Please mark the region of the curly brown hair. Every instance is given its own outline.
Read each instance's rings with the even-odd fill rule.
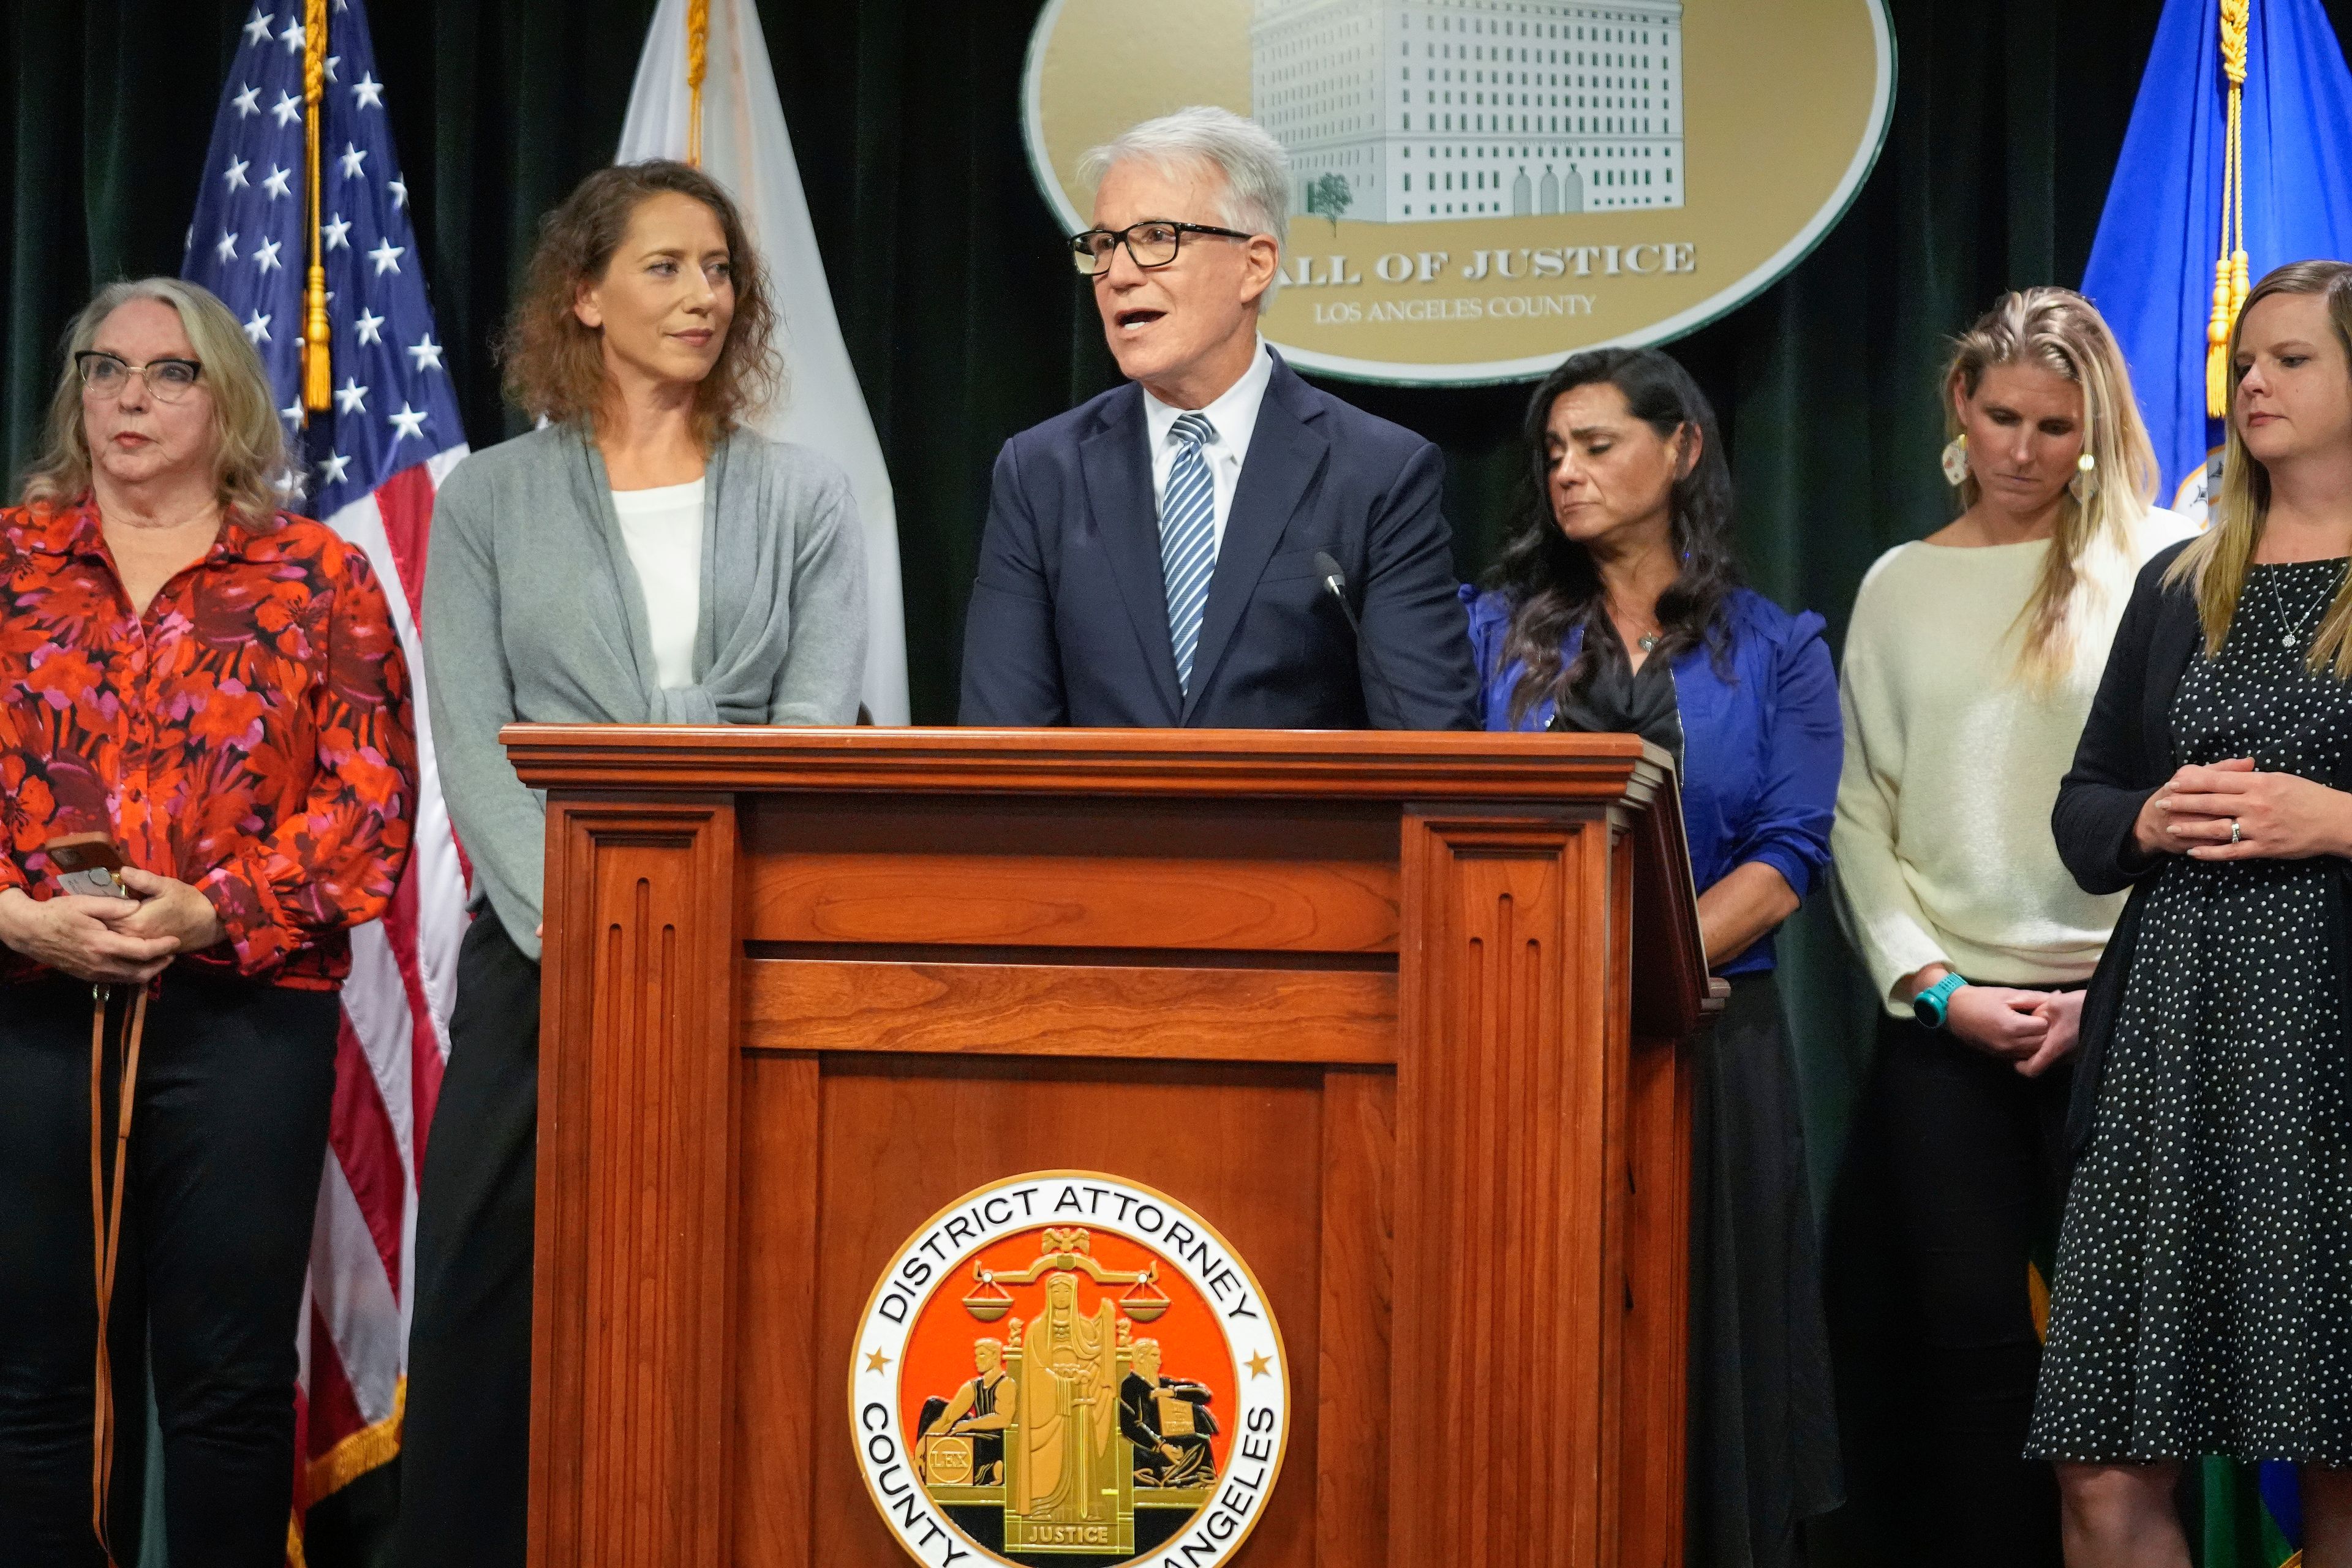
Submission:
[[[640,204],[665,193],[681,194],[706,205],[719,220],[729,250],[735,296],[734,315],[719,358],[698,389],[693,416],[694,431],[706,447],[762,410],[781,390],[783,363],[774,342],[776,321],[766,269],[750,241],[740,210],[722,185],[700,170],[677,161],[656,160],[597,169],[543,218],[522,291],[497,346],[508,397],[526,413],[559,422],[594,423],[608,392],[600,331],[582,323],[573,309],[579,291],[604,277]]]

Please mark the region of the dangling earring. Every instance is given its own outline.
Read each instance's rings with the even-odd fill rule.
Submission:
[[[1950,488],[1958,489],[1967,481],[1969,475],[1966,435],[1962,433],[1954,437],[1942,450],[1940,462],[1943,475]]]
[[[2068,490],[2079,506],[2087,506],[2098,491],[2097,467],[2095,456],[2085,450],[2078,458],[2077,472],[2068,482]]]

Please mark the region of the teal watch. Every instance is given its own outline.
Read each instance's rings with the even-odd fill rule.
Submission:
[[[1949,997],[1969,983],[1955,972],[1917,994],[1912,1004],[1915,1017],[1919,1024],[1930,1029],[1940,1029],[1946,1026]]]

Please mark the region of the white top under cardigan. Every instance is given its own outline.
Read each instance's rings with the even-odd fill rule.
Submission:
[[[666,689],[693,685],[693,658],[699,610],[705,480],[698,479],[683,484],[611,493],[621,532],[645,601],[658,682]]]
[[[601,455],[579,426],[554,424],[473,454],[456,466],[437,492],[422,621],[434,757],[450,815],[473,864],[471,907],[493,906],[517,948],[537,962],[547,832],[543,798],[521,784],[498,737],[506,723],[849,724],[856,712],[866,645],[863,536],[846,479],[834,462],[811,450],[739,429],[719,440],[708,456],[695,680],[684,688],[664,686]]]
[[[2043,566],[2048,542],[1973,548],[1906,543],[1880,557],[1862,582],[1848,630],[1841,686],[1845,746],[1832,838],[1839,913],[1889,1014],[1905,1016],[1893,993],[1898,980],[1937,962],[1970,979],[1993,984],[2066,984],[2089,977],[2120,911],[2123,897],[2085,894],[2059,862],[2050,822],[2060,780],[2070,766],[2138,569],[2150,555],[2195,531],[2186,519],[2157,510],[2134,528],[2128,552],[2095,551],[2082,563],[2073,661],[2050,692],[2032,692],[2012,672],[2019,647],[2016,624]]]

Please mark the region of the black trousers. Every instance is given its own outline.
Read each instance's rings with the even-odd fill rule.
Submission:
[[[296,1333],[327,1141],[335,1073],[337,997],[238,981],[191,978],[170,971],[148,1012],[132,1127],[111,1341],[118,1394],[113,1542],[123,1563],[136,1563],[143,1432],[142,1337],[150,1343],[163,1447],[165,1524],[173,1568],[274,1568],[284,1561],[294,1472]],[[79,1568],[103,1561],[90,1522],[95,1317],[89,1155],[89,1053],[93,997],[88,984],[51,981],[0,986],[0,1558],[15,1568]],[[110,1162],[117,1066],[110,1057],[101,1091]],[[108,1038],[118,1039],[124,1002],[116,1001]]]
[[[1735,976],[1723,1014],[1685,1047],[1686,1069],[1693,1075],[1690,1210],[1690,1293],[1685,1561],[1695,1568],[1792,1568],[1805,1561],[1800,1534],[1804,1522],[1837,1507],[1843,1498],[1832,1373],[1797,1075],[1775,976],[1769,972]]]
[[[2054,1473],[2022,1458],[2042,1352],[2032,1314],[2027,1267],[2047,1269],[2063,1198],[2063,1126],[2071,1084],[2071,1063],[2032,1079],[1946,1033],[1883,1016],[1879,1025],[1879,1057],[1869,1107],[1885,1161],[1895,1250],[1904,1272],[1903,1309],[1916,1457],[1908,1490],[1916,1561],[1924,1564],[2057,1566],[2062,1552]]]
[[[402,1503],[393,1561],[408,1568],[521,1568],[526,1544],[541,967],[518,950],[492,911],[478,913],[462,942],[448,1064],[427,1141],[416,1236],[416,1276],[402,1466]]]

